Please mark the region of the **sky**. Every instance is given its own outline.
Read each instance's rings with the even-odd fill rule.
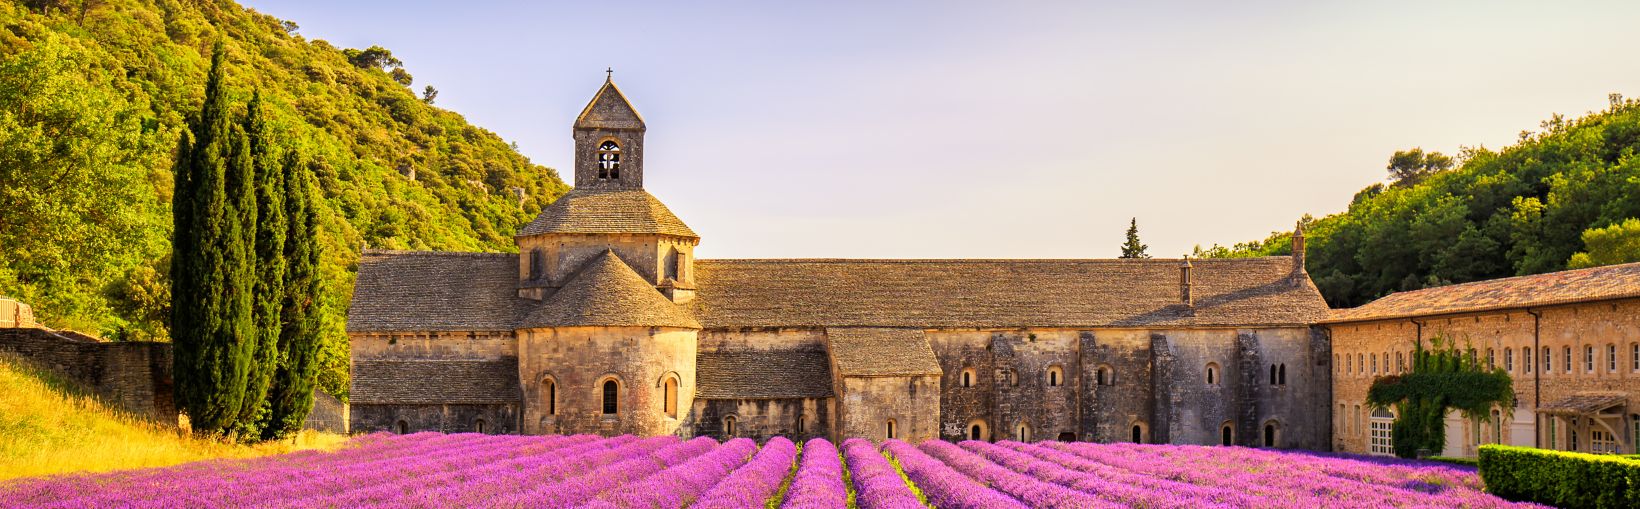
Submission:
[[[1502,148],[1557,112],[1571,116],[1604,109],[1609,93],[1640,96],[1633,28],[1640,19],[1640,2],[1617,1],[969,2],[960,1],[690,2],[516,2],[248,0],[250,8],[299,23],[301,35],[345,47],[386,46],[415,78],[414,88],[437,87],[437,103],[517,144],[523,154],[571,179],[572,121],[601,85],[606,67],[646,121],[645,186],[701,235],[701,258],[1099,258],[1116,256],[1131,217],[1155,257],[1177,257],[1200,245],[1258,240],[1302,217],[1341,212],[1359,189],[1384,179],[1388,156],[1413,146],[1455,155],[1463,147]]]

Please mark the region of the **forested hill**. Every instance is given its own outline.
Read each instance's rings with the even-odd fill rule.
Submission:
[[[164,340],[171,226],[170,209],[173,158],[188,118],[200,109],[213,43],[223,39],[228,53],[227,87],[239,106],[258,89],[270,107],[271,124],[317,160],[316,179],[323,195],[319,213],[326,252],[325,328],[327,340],[322,387],[345,396],[347,351],[343,319],[360,247],[482,251],[511,251],[514,230],[568,189],[554,170],[531,163],[500,137],[434,105],[433,94],[383,48],[345,49],[302,36],[296,24],[252,11],[226,0],[26,0],[0,3],[0,293],[31,303],[44,324],[127,340]]]
[[[1307,228],[1307,270],[1332,307],[1358,306],[1390,292],[1574,268],[1640,261],[1640,107],[1640,102],[1612,95],[1609,109],[1569,121],[1558,115],[1542,124],[1539,132],[1523,132],[1518,143],[1496,152],[1484,149],[1465,149],[1455,164],[1418,165],[1420,154],[1398,153],[1390,162],[1407,176],[1390,184],[1375,184],[1357,193],[1347,211],[1313,220]],[[1289,254],[1291,232],[1277,232],[1266,239],[1229,247],[1197,248],[1197,255],[1215,257]]]

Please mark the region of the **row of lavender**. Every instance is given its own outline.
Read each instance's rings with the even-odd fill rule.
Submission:
[[[948,508],[1099,507],[1356,507],[1423,506],[1503,507],[1510,503],[1483,493],[1475,473],[1444,465],[1235,448],[1122,444],[927,442],[915,446],[894,439],[880,446],[861,439],[846,440],[840,449],[823,439],[810,440],[800,448],[784,438],[773,438],[760,448],[748,438],[719,443],[709,438],[557,436],[539,437],[425,434],[359,437],[349,448],[333,453],[306,452],[258,459],[206,461],[166,468],[44,478],[0,484],[0,507],[191,507],[214,506],[286,508],[371,507],[579,507],[746,508],[751,507],[905,509],[933,506]]]

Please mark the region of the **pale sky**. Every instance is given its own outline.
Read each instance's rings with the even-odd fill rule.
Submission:
[[[1037,2],[743,2],[518,2],[241,0],[260,11],[299,23],[302,35],[344,47],[385,46],[404,62],[418,90],[429,83],[440,90],[437,103],[518,144],[524,155],[572,180],[570,124],[602,82],[606,66],[647,121],[645,186],[702,236],[699,257],[1082,258],[1116,256],[1129,218],[1136,217],[1152,256],[1176,257],[1194,246],[1260,239],[1304,215],[1341,212],[1356,191],[1383,178],[1390,153],[1414,146],[1455,154],[1461,145],[1500,148],[1556,112],[1573,116],[1604,108],[1609,92],[1640,97],[1639,1],[1441,2]]]

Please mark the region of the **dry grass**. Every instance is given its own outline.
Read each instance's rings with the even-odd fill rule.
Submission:
[[[106,407],[71,381],[47,371],[38,369],[11,355],[0,355],[0,480],[73,472],[93,472],[163,466],[214,458],[242,458],[278,454],[305,449],[332,449],[340,447],[347,438],[340,435],[305,431],[293,439],[250,446],[193,437],[177,429]]]

